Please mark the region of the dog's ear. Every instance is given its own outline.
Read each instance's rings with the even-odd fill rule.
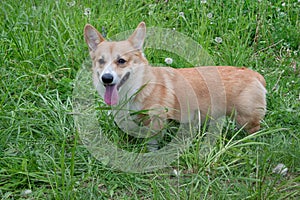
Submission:
[[[144,40],[146,36],[146,26],[144,22],[141,22],[137,27],[133,33],[129,38],[128,41],[129,41],[133,44],[134,48],[139,49],[141,50],[143,46]]]
[[[90,51],[94,51],[101,42],[105,41],[104,37],[98,32],[96,28],[89,24],[86,24],[84,28],[84,36],[86,43],[87,43],[90,50]]]

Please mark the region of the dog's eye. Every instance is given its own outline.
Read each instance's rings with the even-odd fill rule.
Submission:
[[[126,59],[121,58],[117,59],[117,63],[120,64],[124,64],[128,61],[124,60]]]

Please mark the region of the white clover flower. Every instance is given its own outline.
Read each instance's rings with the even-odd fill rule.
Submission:
[[[165,63],[169,65],[173,63],[173,59],[171,58],[165,58]]]
[[[279,16],[284,17],[282,16],[286,16],[286,13],[285,12],[281,12],[280,11]]]
[[[89,8],[85,8],[84,15],[89,16],[91,13],[91,9]]]
[[[219,43],[223,43],[221,42],[223,41],[221,37],[217,37],[213,40],[215,40],[215,42]]]
[[[208,13],[207,16],[209,19],[212,19],[213,15],[212,13]]]
[[[26,189],[20,193],[22,194],[20,195],[25,196],[30,195],[32,192],[32,190],[28,189]]]
[[[71,7],[75,6],[76,2],[74,1],[70,1],[72,2],[67,2],[67,6]]]
[[[182,17],[184,17],[184,12],[179,12],[179,16]]]
[[[288,169],[284,164],[280,163],[271,171],[274,173],[279,174],[283,176],[287,175]]]
[[[176,177],[179,177],[180,175],[180,171],[178,171],[175,169],[173,169],[173,172]]]

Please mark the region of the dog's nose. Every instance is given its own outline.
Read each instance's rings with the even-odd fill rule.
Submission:
[[[101,78],[104,84],[109,84],[113,82],[113,78],[112,74],[108,73],[104,73],[106,74],[103,74]]]

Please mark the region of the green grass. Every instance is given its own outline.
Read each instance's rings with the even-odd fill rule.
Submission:
[[[300,199],[300,193],[300,95],[299,67],[300,61],[300,28],[299,17],[300,3],[296,1],[251,1],[208,1],[204,3],[197,1],[132,1],[75,1],[74,5],[69,1],[1,1],[0,22],[1,27],[0,38],[0,199]],[[140,174],[128,173],[111,169],[93,157],[80,140],[79,133],[74,126],[72,93],[77,72],[88,55],[88,49],[83,39],[83,28],[86,23],[90,23],[107,34],[108,39],[118,33],[135,28],[140,21],[145,21],[148,27],[173,28],[198,42],[212,57],[217,65],[247,66],[263,74],[267,82],[268,98],[268,109],[261,132],[251,136],[242,133],[238,134],[232,129],[224,133],[215,146],[204,156],[199,154],[199,146],[202,142],[196,142],[193,146],[168,168],[153,172]],[[153,50],[146,50],[147,55],[153,63],[164,63],[164,58],[170,54]],[[284,163],[289,169],[287,176],[273,174],[272,169],[279,163]],[[107,129],[117,133],[111,118],[102,117],[100,123]],[[173,67],[184,67],[184,61],[179,58],[174,60]],[[181,172],[177,177],[172,173],[172,168]],[[86,7],[91,9],[90,15],[83,14]],[[215,42],[216,37],[222,37],[222,43]],[[29,194],[23,194],[28,189],[33,192]],[[184,13],[184,17],[179,16],[180,11]]]

